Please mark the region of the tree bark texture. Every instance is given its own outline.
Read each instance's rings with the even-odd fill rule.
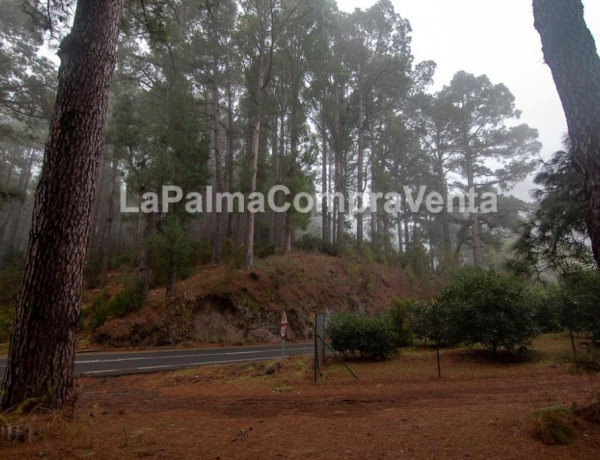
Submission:
[[[48,408],[61,408],[74,403],[73,368],[79,320],[83,273],[93,203],[107,110],[109,81],[115,66],[114,56],[124,0],[86,0],[78,2],[71,32],[61,43],[59,54],[61,61],[58,78],[58,91],[44,157],[44,164],[36,195],[25,270],[16,309],[16,315],[3,385],[2,406],[6,409],[33,397]]]
[[[586,205],[586,222],[596,264],[600,268],[600,61],[594,40],[584,20],[582,0],[533,0],[533,7],[535,26],[539,33],[542,41],[544,58],[551,70],[567,120],[569,135],[572,145],[574,162],[578,170]]]

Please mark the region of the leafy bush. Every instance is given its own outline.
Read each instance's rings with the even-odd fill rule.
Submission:
[[[434,340],[434,327],[431,303],[420,301],[412,300],[407,302],[408,317],[410,328],[415,338],[426,341],[427,340]]]
[[[563,307],[562,310],[562,322],[564,326],[574,331],[587,332],[592,335],[592,339],[596,344],[600,342],[600,273],[596,270],[576,267],[571,269],[563,274],[560,281]]]
[[[564,330],[561,320],[561,313],[562,309],[561,294],[558,285],[550,285],[543,289],[539,288],[532,288],[527,293],[529,303],[533,306],[535,314],[535,320],[541,333],[553,333],[560,332]]]
[[[337,351],[349,356],[357,355],[372,359],[385,359],[395,351],[396,334],[395,334],[390,315],[386,314],[346,313],[335,313],[331,318],[327,329],[327,333],[331,339],[332,348]]]
[[[400,347],[412,345],[414,339],[414,335],[412,328],[411,314],[413,309],[413,306],[420,302],[409,300],[405,300],[396,298],[392,300],[389,310],[390,317],[395,335],[395,343],[396,347]]]
[[[438,296],[441,337],[451,345],[462,343],[469,344],[480,343],[489,348],[495,353],[501,346],[510,352],[525,350],[530,347],[532,340],[538,333],[534,308],[529,301],[530,297],[524,282],[517,278],[494,270],[471,267],[462,270],[458,273],[447,288]]]
[[[133,286],[127,288],[111,297],[105,292],[104,292],[93,298],[88,314],[90,318],[89,323],[89,327],[93,330],[95,330],[111,318],[116,318],[124,316],[128,313],[138,311],[142,306],[142,296],[137,286]]]

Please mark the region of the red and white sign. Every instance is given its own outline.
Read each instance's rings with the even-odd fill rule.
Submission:
[[[287,324],[288,326],[287,316],[285,312],[285,310],[282,315],[281,321],[281,325],[280,334],[283,340],[284,338],[285,340],[287,333]]]

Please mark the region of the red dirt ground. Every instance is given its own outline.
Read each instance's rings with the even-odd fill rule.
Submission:
[[[422,348],[403,351],[397,359],[377,363],[355,362],[350,364],[361,380],[357,382],[339,365],[329,364],[318,384],[312,382],[311,361],[307,358],[288,359],[281,363],[263,363],[201,368],[163,374],[80,380],[80,396],[73,419],[47,414],[14,419],[10,423],[32,433],[27,441],[18,443],[0,442],[0,458],[88,458],[111,459],[150,458],[184,459],[333,458],[367,459],[408,458],[562,458],[597,459],[600,448],[600,426],[577,420],[575,440],[569,446],[550,446],[542,444],[530,435],[531,413],[537,409],[550,406],[580,407],[588,405],[597,397],[598,379],[596,374],[577,373],[568,361],[569,344],[565,337],[547,336],[537,342],[538,351],[531,361],[519,363],[501,363],[490,361],[483,352],[467,350],[442,351],[442,380],[438,379],[434,351]]]

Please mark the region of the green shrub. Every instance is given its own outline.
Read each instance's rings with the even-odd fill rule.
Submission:
[[[331,318],[326,332],[330,338],[333,349],[348,356],[358,356],[373,359],[385,359],[396,350],[395,346],[396,336],[394,332],[390,315],[386,314],[348,313],[335,313]]]
[[[405,300],[396,298],[392,300],[389,310],[390,317],[395,335],[395,347],[402,347],[412,345],[415,336],[412,330],[411,314],[413,306],[419,302],[411,300]]]
[[[558,285],[551,285],[544,288],[533,288],[529,290],[527,294],[528,298],[527,301],[533,306],[535,313],[535,320],[541,333],[556,333],[564,330],[561,320],[561,314],[562,306],[560,290]]]
[[[322,238],[312,234],[305,234],[295,243],[295,247],[301,251],[311,253],[319,253],[335,257],[339,257],[343,255],[345,251],[345,249],[348,245],[346,241],[339,244],[324,242]]]
[[[595,269],[589,268],[573,267],[562,275],[560,281],[562,301],[562,324],[566,327],[574,331],[585,332],[590,333],[595,344],[600,343],[600,273]]]
[[[452,345],[463,343],[468,344],[480,343],[489,348],[495,353],[501,347],[510,352],[526,350],[530,347],[532,339],[538,334],[534,307],[530,303],[527,288],[522,280],[507,274],[500,273],[492,269],[471,267],[460,270],[448,287],[443,290],[438,297],[440,328],[440,335],[444,341]]]
[[[137,286],[131,286],[110,297],[104,292],[93,298],[87,316],[89,316],[89,326],[93,331],[102,325],[109,319],[122,317],[129,313],[137,311],[142,307],[142,296]]]
[[[531,435],[543,443],[549,445],[566,445],[570,443],[575,436],[576,432],[574,428],[575,417],[572,411],[566,408],[559,406],[554,407],[548,407],[540,409],[534,412],[532,416],[532,426],[530,430]]]
[[[295,244],[296,248],[304,252],[320,252],[324,241],[320,238],[312,234],[304,234]]]
[[[189,266],[202,265],[206,264],[210,262],[212,258],[212,252],[213,250],[212,245],[192,240],[189,242],[190,250],[188,257],[189,257]]]
[[[264,259],[276,255],[277,251],[277,247],[273,245],[259,245],[255,250],[255,254],[257,258]]]
[[[89,323],[90,329],[95,330],[103,324],[108,320],[110,316],[109,305],[110,298],[106,292],[102,292],[102,293],[94,297],[88,310],[85,311],[84,315],[90,318]]]
[[[232,239],[228,238],[224,241],[221,252],[221,259],[226,266],[230,269],[239,269],[243,267],[245,263],[245,246],[236,244]]]
[[[344,251],[344,247],[341,245],[326,242],[322,244],[321,248],[321,252],[326,255],[334,257],[340,257],[343,255]]]
[[[411,300],[413,301],[408,301],[407,308],[408,311],[410,328],[414,336],[418,339],[426,341],[435,339],[434,334],[435,329],[434,328],[432,307],[430,303],[421,301]]]

